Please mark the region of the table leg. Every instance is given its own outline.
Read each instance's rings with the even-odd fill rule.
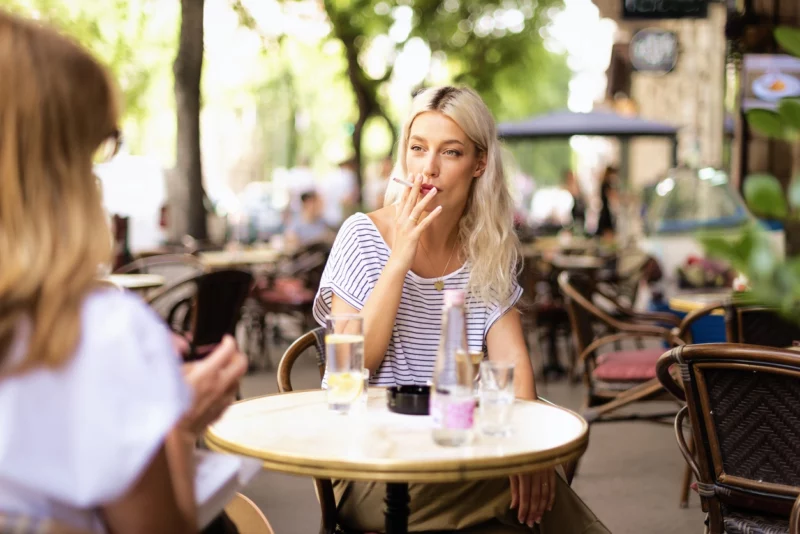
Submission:
[[[407,483],[388,483],[387,487],[385,503],[385,534],[407,534],[408,530],[409,508],[409,495]]]

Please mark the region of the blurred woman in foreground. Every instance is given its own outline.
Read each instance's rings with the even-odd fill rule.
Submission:
[[[119,143],[119,107],[113,85],[105,69],[76,44],[45,27],[0,12],[0,304],[0,524],[37,531],[59,523],[60,532],[166,533],[175,534],[196,532],[192,450],[199,434],[229,404],[246,363],[229,338],[206,360],[183,371],[168,330],[154,313],[136,297],[97,285],[98,269],[110,261],[111,239],[92,163],[99,152],[113,153]]]

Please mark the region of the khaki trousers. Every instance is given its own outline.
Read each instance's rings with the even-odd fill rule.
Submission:
[[[464,483],[436,484],[409,484],[410,505],[409,532],[428,532],[457,531],[464,534],[610,534],[608,530],[569,486],[559,472],[554,508],[543,515],[541,523],[532,529],[518,522],[515,511],[510,509],[510,486],[508,478]],[[345,527],[364,532],[382,532],[384,528],[384,500],[387,487],[382,483],[371,483],[334,481],[339,520]]]

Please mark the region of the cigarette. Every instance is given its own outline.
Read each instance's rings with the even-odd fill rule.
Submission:
[[[402,179],[395,176],[395,177],[392,178],[392,180],[407,187],[413,187],[413,183],[410,182]]]

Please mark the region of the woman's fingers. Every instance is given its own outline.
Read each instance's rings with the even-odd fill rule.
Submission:
[[[542,511],[539,508],[542,502],[541,498],[543,489],[542,487],[544,479],[542,472],[538,472],[531,475],[531,485],[530,503],[527,516],[525,521],[529,527],[533,527],[533,524],[540,519]]]
[[[519,475],[519,496],[518,519],[520,523],[525,523],[527,519],[530,508],[531,484],[531,475]]]
[[[396,213],[396,220],[399,221],[402,217],[403,212],[405,208],[408,198],[410,194],[411,188],[403,186],[403,192],[399,203],[396,208],[395,215]]]
[[[510,509],[515,509],[519,504],[519,477],[516,475],[512,475],[509,477],[510,481],[511,498]]]
[[[438,192],[436,188],[432,188],[427,194],[423,195],[411,212],[410,217],[411,219],[419,221],[421,216],[426,210],[427,205],[431,202]]]
[[[442,211],[442,206],[438,206],[421,220],[418,225],[417,229],[420,234],[425,231],[425,230],[432,222]]]
[[[410,191],[405,203],[402,214],[402,219],[405,219],[409,218],[413,209],[416,205],[419,199],[419,194],[422,182],[421,175],[416,175],[411,179],[414,184]]]
[[[549,469],[542,472],[539,477],[541,488],[539,501],[536,505],[536,512],[534,518],[533,518],[535,522],[539,522],[546,511],[552,489],[550,484],[549,475]]]
[[[548,472],[549,472],[549,487],[550,493],[548,502],[547,507],[547,511],[551,511],[554,505],[556,494],[557,477],[555,469],[550,468]]]

